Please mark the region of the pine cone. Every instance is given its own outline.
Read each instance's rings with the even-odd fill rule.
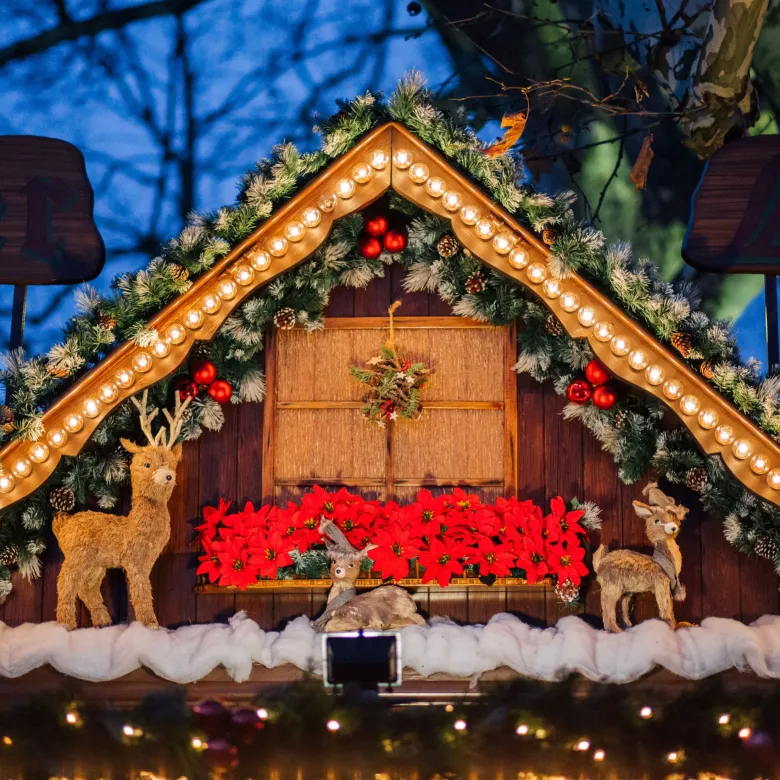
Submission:
[[[548,334],[554,337],[557,337],[563,334],[564,329],[559,320],[551,313],[547,317],[545,323],[545,329]]]
[[[466,290],[469,294],[473,294],[481,292],[486,289],[486,279],[480,271],[474,271],[467,279],[465,285]]]
[[[777,545],[774,540],[766,536],[762,536],[757,539],[755,545],[755,551],[758,556],[771,560],[773,560],[777,557],[778,553]]]
[[[549,246],[553,244],[557,240],[558,236],[558,231],[551,228],[545,228],[542,233],[542,238],[544,243]]]
[[[275,326],[281,330],[286,330],[294,328],[296,321],[295,311],[289,307],[283,307],[276,312],[273,319]]]
[[[686,486],[695,492],[701,493],[708,484],[708,476],[706,468],[702,467],[695,467],[690,469],[686,472],[685,481]]]
[[[113,329],[116,325],[116,318],[112,315],[106,312],[102,312],[98,314],[97,321],[97,325],[105,330],[109,330]]]
[[[0,550],[0,564],[1,564],[7,567],[11,566],[17,563],[18,559],[18,555],[15,548],[9,546]]]
[[[437,244],[437,252],[442,258],[447,259],[457,254],[461,247],[456,237],[453,234],[449,233],[440,238]]]
[[[561,601],[566,604],[571,604],[577,601],[579,597],[579,587],[574,585],[569,579],[565,583],[556,585],[555,590],[556,594]]]
[[[72,490],[63,486],[52,489],[49,499],[51,506],[55,511],[64,512],[71,512],[75,507],[75,495]]]
[[[169,263],[168,268],[171,278],[177,281],[186,281],[190,275],[186,267],[175,263]]]
[[[192,362],[203,360],[207,360],[211,358],[210,349],[210,342],[200,341],[196,341],[193,346],[190,352],[189,357]]]
[[[620,430],[624,427],[628,419],[628,414],[624,409],[620,409],[616,411],[614,423],[616,428]]]
[[[671,338],[671,345],[685,358],[690,356],[692,344],[692,336],[690,333],[682,332],[675,332]]]
[[[0,405],[0,429],[3,433],[8,434],[12,433],[15,428],[15,418],[13,410],[6,405]]]
[[[712,379],[714,375],[714,364],[708,360],[704,360],[700,366],[700,371],[701,375],[708,379]]]

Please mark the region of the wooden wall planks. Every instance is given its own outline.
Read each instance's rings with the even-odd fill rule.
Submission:
[[[243,504],[247,499],[257,503],[261,498],[264,408],[262,404],[226,405],[226,424],[220,433],[205,432],[200,440],[186,444],[171,505],[171,539],[153,573],[157,613],[161,624],[169,626],[226,619],[242,608],[265,629],[276,628],[297,615],[316,615],[325,603],[326,591],[210,595],[194,593],[196,555],[190,541],[204,505],[215,504],[222,495]],[[553,495],[594,501],[603,508],[604,529],[592,539],[594,547],[600,543],[648,550],[643,523],[634,513],[630,501],[640,497],[641,485],[622,486],[610,456],[602,451],[599,443],[576,423],[562,420],[563,399],[555,395],[552,388],[524,375],[518,376],[517,483],[518,495],[546,505]],[[740,617],[747,622],[780,609],[777,580],[769,561],[743,558],[724,540],[720,522],[702,515],[694,495],[680,487],[673,494],[692,509],[679,539],[684,555],[683,579],[688,591],[688,601],[677,605],[678,617],[698,623],[704,616]],[[531,587],[523,589],[420,591],[414,595],[424,613],[448,616],[462,622],[485,622],[496,612],[513,611],[534,625],[550,625],[570,611],[560,606],[551,588]],[[403,297],[402,315],[451,315],[450,308],[435,296],[402,293],[400,267],[394,267],[363,290],[337,289],[331,299],[326,316],[382,316],[394,298]],[[56,606],[56,580],[61,558],[52,538],[42,578],[29,582],[15,574],[13,595],[0,609],[0,618],[9,625],[53,620]],[[115,571],[103,586],[108,607],[116,620],[127,620],[128,608],[123,575]],[[595,625],[600,625],[599,588],[592,583],[578,612]],[[653,599],[639,597],[635,612],[636,619],[656,616]],[[84,613],[81,624],[90,624]]]

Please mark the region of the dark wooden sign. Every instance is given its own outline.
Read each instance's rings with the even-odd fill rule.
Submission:
[[[30,136],[0,136],[0,284],[28,285],[67,284],[90,280],[101,272],[105,259],[105,247],[93,219],[93,192],[87,177],[84,158],[76,147],[62,140]]]
[[[780,268],[780,135],[747,137],[728,144],[710,158],[692,200],[692,214],[682,248],[683,257],[690,264],[702,270],[723,273],[749,273],[776,274]]]

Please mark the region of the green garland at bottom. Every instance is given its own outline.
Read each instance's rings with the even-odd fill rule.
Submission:
[[[583,696],[582,685],[573,679],[563,683],[526,682],[491,688],[481,697],[432,704],[412,699],[382,699],[352,691],[340,696],[329,694],[315,681],[299,683],[258,698],[251,708],[227,709],[217,702],[204,702],[190,710],[180,693],[151,695],[131,711],[95,704],[81,704],[70,696],[42,698],[0,709],[0,771],[3,777],[164,777],[281,778],[430,777],[441,774],[456,780],[478,772],[480,777],[635,778],[748,778],[780,776],[780,719],[780,690],[727,692],[715,679],[697,683],[676,700],[657,703],[633,693],[630,686],[592,686]]]

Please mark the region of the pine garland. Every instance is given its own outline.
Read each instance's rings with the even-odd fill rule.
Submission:
[[[447,156],[461,171],[480,184],[487,194],[536,231],[555,231],[549,273],[559,277],[577,270],[667,345],[677,333],[691,334],[686,360],[696,371],[704,360],[712,368],[711,384],[770,435],[780,436],[780,374],[760,381],[756,362],[741,364],[733,335],[725,322],[709,320],[690,285],[670,286],[648,260],[633,260],[628,243],[606,245],[602,233],[576,221],[571,210],[574,194],[549,195],[518,186],[522,169],[512,153],[489,158],[460,113],[448,115],[435,106],[419,72],[404,78],[387,101],[369,93],[341,106],[340,112],[316,128],[322,137],[321,150],[303,154],[290,144],[281,145],[243,177],[236,205],[196,217],[140,272],[119,275],[112,283],[113,294],[105,297],[86,285],[76,296],[77,314],[64,326],[63,341],[41,356],[26,358],[19,350],[4,356],[1,375],[14,425],[0,426],[0,444],[13,439],[35,440],[43,434],[42,411],[123,341],[149,339],[148,320],[189,287],[333,159],[348,151],[364,134],[383,121],[396,120]],[[448,220],[425,213],[394,195],[389,205],[410,218],[408,247],[400,254],[367,261],[355,248],[363,220],[359,213],[339,221],[310,261],[275,279],[228,317],[210,346],[210,357],[235,389],[231,402],[262,401],[266,387],[262,366],[263,335],[281,308],[293,309],[297,321],[310,330],[321,328],[330,293],[338,286],[364,287],[396,259],[407,268],[404,290],[436,292],[456,313],[500,325],[522,318],[517,369],[541,381],[552,379],[557,393],[593,356],[587,343],[549,334],[546,308],[521,288],[462,251],[445,260],[436,249],[440,240],[452,231]],[[706,510],[725,518],[725,536],[742,551],[753,552],[758,538],[780,544],[780,509],[749,492],[731,476],[718,457],[704,457],[688,431],[662,431],[663,404],[639,394],[609,412],[567,405],[565,415],[578,418],[614,457],[622,480],[633,483],[652,467],[671,482],[684,483],[690,469],[707,468],[707,481],[700,498]],[[105,510],[114,507],[128,479],[128,462],[118,438],[140,436],[132,408],[127,401],[101,423],[92,438],[92,447],[73,458],[64,457],[45,486],[0,513],[0,550],[14,548],[23,574],[36,577],[51,509],[47,495],[58,485],[72,490],[80,507],[91,494]],[[183,438],[195,439],[203,428],[218,430],[224,419],[220,406],[208,398],[194,401]],[[153,402],[163,406],[182,371],[152,388]],[[10,568],[0,562],[0,602],[10,590]],[[479,290],[466,282],[479,269],[485,281]],[[617,411],[630,413],[630,424],[615,425]]]

